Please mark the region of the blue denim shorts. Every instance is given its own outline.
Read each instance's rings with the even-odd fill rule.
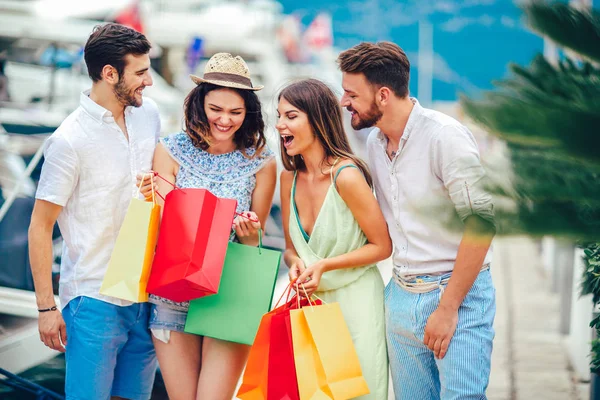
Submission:
[[[150,307],[148,303],[138,303],[128,306],[119,306],[89,297],[80,296],[70,301],[62,311],[67,330],[65,391],[67,400],[95,399],[108,400],[113,396],[135,400],[150,399],[157,366],[157,362],[148,324]]]
[[[187,316],[187,311],[185,311],[174,309],[163,304],[151,304],[151,309],[149,325],[149,329],[162,329],[180,332],[184,332],[186,318]]]

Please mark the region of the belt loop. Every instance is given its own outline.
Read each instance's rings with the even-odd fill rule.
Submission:
[[[440,275],[438,279],[438,287],[440,291],[439,296],[439,300],[441,301],[442,296],[444,292],[445,288],[442,284],[442,279],[443,275]]]

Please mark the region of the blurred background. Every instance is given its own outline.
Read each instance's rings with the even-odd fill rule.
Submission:
[[[64,394],[64,358],[44,347],[37,334],[37,316],[28,256],[27,230],[43,159],[42,143],[78,105],[80,93],[91,86],[83,59],[83,47],[94,26],[107,20],[124,24],[144,33],[153,44],[151,54],[154,83],[144,94],[157,102],[161,115],[163,135],[181,131],[183,99],[193,86],[188,74],[202,74],[206,61],[217,51],[241,55],[248,63],[254,84],[266,85],[259,93],[267,122],[269,146],[279,152],[279,136],[274,129],[277,92],[291,79],[310,76],[326,81],[341,97],[341,74],[334,62],[340,51],[363,41],[391,40],[404,48],[411,62],[410,92],[425,106],[445,112],[468,126],[474,132],[490,177],[490,188],[496,196],[501,233],[495,243],[494,275],[498,299],[495,349],[488,397],[492,399],[577,399],[600,398],[595,382],[600,361],[591,348],[600,348],[591,325],[600,295],[600,252],[594,244],[600,241],[599,184],[600,114],[600,17],[591,0],[514,2],[509,0],[303,0],[245,0],[105,0],[96,2],[72,0],[0,0],[0,367],[6,376],[0,382],[0,399],[59,398]],[[280,249],[284,246],[277,193],[266,230],[266,245]],[[353,148],[362,157],[367,131],[354,131],[346,119],[346,126]],[[61,236],[56,228],[54,278],[58,282]],[[153,399],[167,398],[159,374]],[[286,267],[282,265],[277,292],[286,284]],[[385,278],[390,279],[390,262],[379,265]]]

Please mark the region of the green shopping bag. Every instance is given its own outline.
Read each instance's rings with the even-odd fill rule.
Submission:
[[[269,311],[271,303],[281,256],[281,252],[262,248],[262,242],[257,248],[236,243],[229,243],[224,263],[220,286],[217,294],[197,299],[191,301],[186,321],[185,332],[249,345],[253,344],[262,316]]]

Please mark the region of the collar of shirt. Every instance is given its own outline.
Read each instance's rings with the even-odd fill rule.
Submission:
[[[89,89],[81,93],[80,98],[80,104],[84,111],[97,121],[100,123],[107,123],[114,122],[114,118],[112,112],[93,101],[90,97],[91,90]],[[125,109],[125,115],[131,115],[135,107],[131,106],[127,106]]]
[[[405,128],[401,139],[404,143],[408,140],[410,136],[414,126],[415,126],[424,110],[416,98],[412,97],[409,99],[413,102],[414,106],[410,114]],[[379,129],[377,133],[377,138],[378,142],[385,151],[387,144],[387,139],[383,132]]]

